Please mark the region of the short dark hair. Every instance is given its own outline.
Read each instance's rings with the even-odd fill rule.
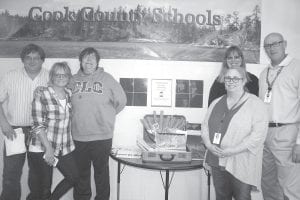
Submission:
[[[87,55],[94,54],[96,56],[97,66],[99,63],[100,59],[100,55],[98,51],[94,48],[93,47],[90,47],[86,48],[80,52],[79,56],[79,60],[81,64],[82,62],[83,57]]]
[[[22,50],[20,56],[21,60],[24,61],[24,59],[28,54],[33,53],[38,53],[42,61],[44,61],[46,56],[44,50],[39,46],[35,44],[31,44],[33,43],[26,45]]]

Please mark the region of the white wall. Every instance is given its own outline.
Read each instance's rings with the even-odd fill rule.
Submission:
[[[142,126],[139,121],[146,114],[150,114],[155,110],[158,112],[163,109],[166,114],[174,114],[185,115],[189,122],[200,123],[206,111],[208,94],[210,86],[219,71],[220,63],[191,62],[171,61],[133,60],[101,60],[101,65],[117,79],[124,77],[148,78],[148,105],[150,105],[150,83],[151,79],[172,79],[174,87],[176,79],[204,80],[204,108],[196,108],[190,109],[173,107],[169,108],[137,107],[126,107],[117,117],[114,140],[113,145],[131,146],[135,144],[136,135],[142,134]],[[300,58],[300,28],[296,20],[300,18],[300,0],[262,0],[262,39],[268,33],[276,31],[283,33],[288,42],[288,51],[294,56]],[[121,177],[121,200],[143,200],[164,199],[164,195],[160,175],[157,171],[143,170],[137,170],[131,167],[126,167]],[[175,200],[190,199],[206,199],[207,193],[206,182],[206,178],[202,170],[200,170],[185,172],[176,172],[170,190],[169,199]],[[0,61],[0,77],[4,72],[16,67],[21,67],[22,63],[17,59],[12,59],[2,58]],[[116,174],[117,166],[114,161],[110,161],[111,189],[111,200],[116,200]],[[248,71],[258,75],[265,66],[268,61],[262,48],[261,55],[261,64],[247,64]],[[72,67],[73,72],[76,72],[78,68],[78,63],[77,59],[47,59],[44,65],[48,68],[56,61],[67,60]],[[25,199],[25,195],[28,193],[27,180],[27,166],[26,164],[23,171],[22,184],[23,188],[22,199]],[[54,181],[54,185],[61,179],[61,175],[55,170]],[[69,192],[62,200],[71,200],[73,195]],[[262,199],[260,194],[254,194],[253,200],[260,200]],[[3,142],[3,137],[0,137],[0,147],[2,150]],[[2,171],[2,162],[0,162],[0,174]],[[0,151],[0,156],[2,159],[2,151]],[[214,195],[212,190],[212,199],[214,199]],[[2,188],[2,183],[0,183],[0,188]]]

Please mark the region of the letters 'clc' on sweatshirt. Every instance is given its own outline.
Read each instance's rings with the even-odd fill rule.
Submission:
[[[116,115],[125,107],[127,99],[124,91],[120,84],[108,73],[104,72],[104,69],[99,67],[93,74],[87,75],[80,70],[73,77],[70,82],[70,87],[72,90],[72,97],[71,99],[73,111],[72,115],[72,131],[73,139],[77,141],[90,141],[111,139],[113,135],[115,120]]]

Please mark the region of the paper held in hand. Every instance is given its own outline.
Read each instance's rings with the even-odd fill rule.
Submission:
[[[4,136],[5,140],[6,156],[9,156],[24,153],[26,152],[25,140],[25,136],[23,132],[22,128],[18,128],[13,130],[16,132],[16,138],[14,138],[13,140],[9,140],[6,136],[5,138]]]

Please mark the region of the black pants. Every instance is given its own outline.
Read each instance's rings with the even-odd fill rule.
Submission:
[[[49,199],[54,200],[58,200],[70,189],[77,183],[79,179],[79,175],[77,167],[72,152],[68,154],[63,156],[61,155],[57,157],[59,160],[57,165],[57,169],[61,172],[64,177],[64,179],[57,185],[52,193],[50,192],[52,183],[53,168],[46,163],[43,158],[44,153],[38,153],[28,152],[28,159],[32,161],[30,163],[34,166],[30,166],[38,175],[40,177],[38,181],[39,183],[39,187],[35,188],[35,194],[39,194],[39,197],[36,199],[43,200]]]
[[[20,200],[21,196],[21,184],[20,182],[22,173],[22,169],[25,161],[26,155],[26,153],[9,156],[6,156],[5,146],[4,148],[3,157],[3,172],[2,179],[3,177],[2,184],[2,192],[0,198],[2,200]]]
[[[244,183],[237,179],[232,175],[228,172],[215,167],[212,167],[212,174],[216,195],[216,200],[232,200],[232,196],[236,200],[251,200],[251,185]]]
[[[94,178],[96,189],[96,193],[95,200],[109,200],[110,193],[109,172],[109,156],[111,149],[112,143],[112,139],[107,140],[100,140],[96,141],[84,142],[75,141],[75,151],[74,151],[77,164],[80,174],[80,179],[78,184],[74,188],[74,200],[90,200],[92,194],[91,189],[91,164],[93,164],[94,172]]]

